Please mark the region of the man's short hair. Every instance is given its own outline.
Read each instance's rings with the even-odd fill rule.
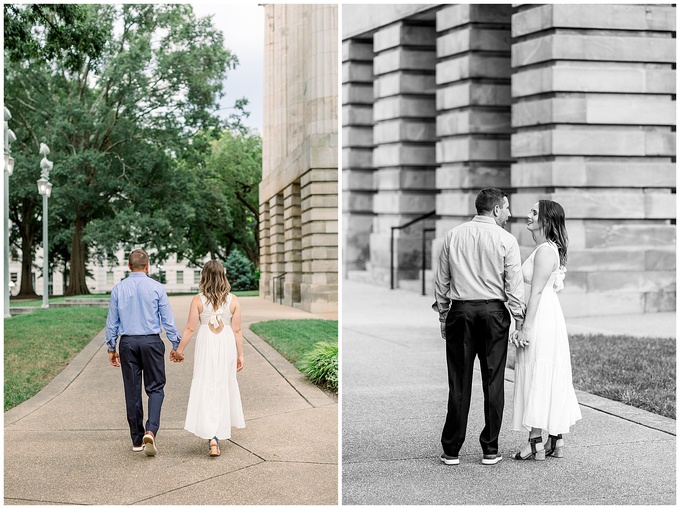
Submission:
[[[135,249],[130,253],[128,261],[129,265],[132,270],[139,270],[144,269],[149,262],[149,258],[146,252],[141,249]]]
[[[475,206],[478,214],[482,214],[484,212],[491,212],[496,205],[503,207],[503,199],[509,195],[497,188],[490,187],[481,190],[477,196],[475,202]]]

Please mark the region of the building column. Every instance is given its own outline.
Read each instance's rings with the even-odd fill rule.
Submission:
[[[385,284],[390,282],[390,241],[391,227],[402,225],[415,218],[435,210],[435,81],[434,76],[436,56],[434,23],[425,24],[406,21],[401,21],[380,29],[374,34],[374,97],[373,164],[375,168],[375,193],[373,207],[375,215],[370,242],[370,273],[375,281]],[[395,231],[395,253],[394,266],[399,268],[397,279],[416,279],[421,265],[421,228],[433,225],[433,220],[420,223],[410,230]]]
[[[301,222],[301,205],[300,186],[299,182],[295,182],[284,189],[283,197],[284,207],[285,252],[284,256],[285,264],[285,273],[283,299],[284,304],[291,307],[300,302],[300,285],[302,281]]]
[[[354,39],[343,41],[342,50],[342,127],[343,133],[342,154],[343,244],[343,273],[346,278],[348,271],[365,270],[369,257],[369,241],[374,215],[373,211],[374,183],[373,154],[373,43],[372,39]]]
[[[302,309],[314,313],[322,313],[337,309],[338,296],[338,169],[313,169],[303,175],[301,181],[302,241],[302,281],[300,286],[302,303]]]
[[[436,102],[437,112],[436,133],[438,137],[436,183],[438,191],[436,206],[438,218],[432,252],[437,257],[444,237],[451,228],[469,220],[476,214],[475,199],[481,189],[487,187],[509,188],[511,159],[510,154],[510,107],[511,103],[510,84],[511,67],[510,58],[510,25],[512,10],[510,5],[478,5],[460,4],[446,7],[437,12],[437,60],[436,75],[437,91]]]
[[[259,206],[259,212],[260,266],[259,295],[264,298],[271,298],[272,284],[271,255],[270,227],[271,223],[271,219],[268,200]]]
[[[560,298],[566,316],[634,313],[675,310],[675,219],[676,215],[675,146],[675,7],[668,5],[609,5],[553,4],[519,7],[513,15],[512,82],[512,123],[517,132],[512,137],[512,154],[516,161],[511,170],[511,183],[519,192],[511,198],[514,216],[524,216],[538,199],[546,198],[559,202],[565,210],[570,241],[566,287]],[[513,232],[528,253],[533,243],[522,221],[513,225]]]
[[[281,302],[282,292],[280,291],[284,288],[283,279],[276,279],[285,272],[285,240],[284,211],[283,194],[280,193],[272,197],[269,201],[270,225],[270,242],[269,246],[270,258],[269,268],[272,284],[270,291],[276,302]]]

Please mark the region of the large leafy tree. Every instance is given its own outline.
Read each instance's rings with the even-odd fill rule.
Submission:
[[[40,112],[33,98],[38,96],[34,90],[41,91],[52,71],[47,62],[60,60],[66,72],[77,72],[87,59],[97,62],[104,48],[107,32],[105,27],[90,22],[91,12],[83,6],[74,4],[20,5],[4,4],[4,45],[5,67],[10,78],[5,81],[5,104],[10,106],[14,115],[11,124],[18,136],[17,143],[13,146],[16,168],[10,184],[10,216],[13,226],[11,234],[12,251],[22,250],[22,271],[20,295],[28,297],[35,296],[32,278],[32,269],[36,246],[36,236],[41,229],[40,202],[35,183],[39,175],[38,163],[40,158],[38,149],[46,118],[45,112]],[[14,94],[24,86],[23,94]]]
[[[197,165],[195,172],[196,176],[195,185],[187,195],[189,203],[193,204],[194,213],[187,216],[189,220],[188,230],[184,236],[185,244],[177,250],[183,256],[197,265],[207,256],[213,259],[225,260],[233,249],[240,248],[254,265],[259,265],[259,203],[258,186],[261,180],[262,156],[262,141],[260,135],[240,130],[226,130],[218,140],[213,142],[211,153],[204,165]]]
[[[54,164],[50,222],[56,229],[53,251],[57,260],[68,252],[69,280],[65,295],[86,294],[86,266],[89,257],[110,258],[119,247],[138,245],[156,248],[159,261],[185,241],[183,237],[187,222],[194,213],[185,197],[195,186],[195,176],[186,163],[207,148],[206,135],[217,135],[225,124],[216,114],[226,72],[238,64],[237,58],[223,47],[223,37],[208,18],[196,19],[190,5],[170,4],[81,5],[86,15],[80,30],[104,35],[105,43],[100,55],[86,54],[73,66],[69,51],[57,52],[53,58],[38,58],[30,50],[23,59],[13,58],[5,73],[5,101],[12,111],[20,112],[15,130],[22,139],[18,145],[26,161],[17,160],[17,172],[36,173],[25,180],[34,186],[38,165],[37,144],[43,140],[51,147]],[[21,228],[28,215],[13,214],[12,220]],[[22,200],[18,190],[13,196],[16,208]],[[37,201],[26,192],[22,199]],[[22,237],[22,252],[28,246]],[[56,17],[54,25],[64,21]]]

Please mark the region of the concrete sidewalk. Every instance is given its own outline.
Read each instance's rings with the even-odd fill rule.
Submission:
[[[167,385],[157,442],[160,453],[153,458],[132,451],[126,417],[121,373],[109,365],[102,332],[42,391],[32,399],[5,413],[5,441],[4,504],[187,505],[251,505],[338,504],[338,429],[337,398],[330,396],[313,385],[272,348],[249,330],[250,323],[275,319],[319,318],[314,315],[255,297],[242,297],[245,367],[238,377],[246,420],[245,429],[234,429],[231,440],[221,444],[222,456],[210,459],[206,442],[183,429],[193,366],[193,340],[187,350],[187,362],[180,364],[166,362]],[[191,296],[170,298],[178,329],[182,331],[186,323]],[[171,345],[166,341],[166,354]]]
[[[441,338],[436,314],[430,309],[431,297],[343,280],[342,362],[342,428],[343,464],[342,503],[347,504],[428,504],[541,505],[548,504],[597,505],[638,504],[676,504],[676,421],[579,391],[577,395],[583,417],[566,437],[565,458],[549,458],[542,462],[531,461],[519,462],[510,458],[527,439],[527,432],[512,431],[510,424],[512,410],[513,372],[506,369],[504,420],[499,443],[504,460],[494,466],[482,466],[479,435],[484,425],[481,377],[477,368],[466,439],[458,466],[446,466],[437,459],[441,452],[440,436],[445,417],[448,392],[444,342]],[[665,314],[633,317],[623,320],[613,316],[604,321],[581,319],[568,325],[571,332],[611,332],[622,326],[621,332],[631,333],[631,323],[640,323],[640,335],[654,329],[654,335],[675,337],[675,316]]]

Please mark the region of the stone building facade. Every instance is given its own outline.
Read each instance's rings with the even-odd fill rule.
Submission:
[[[270,4],[265,6],[265,72],[263,154],[263,178],[260,187],[260,296],[315,313],[337,314],[338,298],[338,74],[338,5],[286,4]]]
[[[476,193],[486,185],[509,191],[513,217],[508,228],[519,240],[524,259],[534,246],[523,219],[534,203],[541,198],[553,199],[565,207],[570,244],[566,289],[559,296],[567,316],[635,313],[675,310],[676,178],[675,162],[676,8],[672,5],[593,5],[583,4],[511,5],[401,5],[343,5],[342,55],[343,267],[344,277],[363,277],[387,286],[393,273],[399,287],[421,275],[422,244],[426,246],[425,261],[428,269],[441,246],[441,240],[449,229],[472,218]],[[409,228],[392,229],[423,217]]]

